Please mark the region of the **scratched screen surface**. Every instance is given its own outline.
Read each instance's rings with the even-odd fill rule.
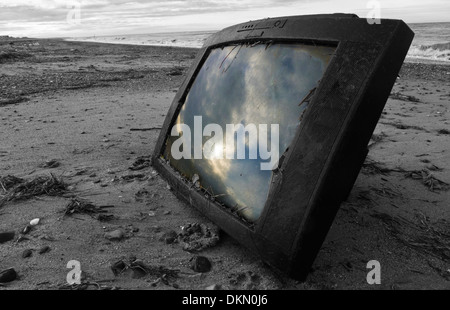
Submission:
[[[175,122],[169,130],[163,155],[170,165],[184,177],[194,182],[193,186],[206,192],[208,197],[223,205],[250,222],[256,222],[262,213],[269,191],[272,174],[272,170],[261,170],[261,163],[272,164],[272,158],[276,155],[275,162],[287,150],[293,139],[315,89],[318,85],[335,50],[334,47],[279,43],[270,45],[262,44],[252,45],[244,44],[212,49],[194,80]],[[247,133],[244,141],[236,139],[243,137],[237,134],[227,136],[227,124],[237,125],[241,124],[246,129],[256,125],[258,138]],[[222,129],[223,139],[219,139],[222,133],[214,131],[208,136],[203,136],[203,131],[208,124],[219,124]],[[183,151],[190,151],[191,158],[175,159],[172,152],[174,146]],[[237,146],[239,141],[245,144],[245,159],[237,159]],[[278,154],[274,153],[266,157],[278,135]],[[202,158],[194,158],[199,139],[203,148]],[[267,124],[267,139],[259,139],[264,133],[259,124]],[[190,132],[186,131],[182,124],[188,125]],[[198,116],[202,116],[201,126],[198,123]],[[213,143],[206,143],[211,138],[216,138]],[[196,116],[197,128],[193,125]],[[257,157],[250,158],[256,151]],[[193,143],[196,137],[197,144]]]

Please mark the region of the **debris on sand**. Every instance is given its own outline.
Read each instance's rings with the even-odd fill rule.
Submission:
[[[430,171],[426,169],[421,169],[423,170],[417,170],[408,172],[405,176],[405,177],[410,178],[417,180],[421,180],[424,185],[431,191],[435,192],[436,191],[445,191],[449,189],[449,184],[438,179],[433,176]]]
[[[383,132],[379,133],[381,134],[373,134],[371,138],[369,143],[368,148],[370,148],[377,144],[381,142],[386,138],[389,137]]]
[[[125,234],[123,230],[119,229],[113,231],[105,233],[105,238],[112,241],[118,241],[122,240],[125,236]]]
[[[176,242],[178,237],[178,235],[175,231],[171,230],[167,231],[168,232],[163,233],[159,240],[167,244],[171,244]]]
[[[22,254],[22,258],[27,258],[32,256],[32,251],[31,249],[28,249],[24,250]]]
[[[13,187],[19,184],[24,182],[24,179],[14,176],[10,175],[6,175],[8,176],[2,177],[0,175],[0,190],[7,191]]]
[[[163,128],[159,127],[146,127],[144,128],[130,128],[130,131],[145,131],[160,130]]]
[[[129,169],[133,171],[141,170],[143,169],[151,166],[151,156],[141,156],[140,158],[139,156]]]
[[[189,224],[183,227],[181,232],[178,237],[178,241],[185,251],[200,251],[207,248],[215,246],[219,241],[219,228],[213,224],[211,228],[208,225],[200,223],[195,223],[193,224]]]
[[[164,284],[169,285],[169,281],[175,280],[178,276],[180,271],[176,269],[169,269],[165,267],[161,266],[151,266],[146,264],[141,260],[132,257],[128,260],[122,259],[116,262],[111,265],[111,269],[115,276],[118,276],[127,272],[131,271],[131,276],[134,278],[141,278],[145,276],[149,276],[158,278],[153,283],[163,282]]]
[[[378,213],[371,214],[371,216],[381,220],[386,226],[389,232],[400,242],[406,246],[424,254],[430,254],[446,262],[450,260],[450,235],[449,222],[442,220],[431,224],[429,218],[422,214],[416,214],[417,221],[412,221],[400,216],[392,216],[388,214],[376,212]]]
[[[177,67],[173,68],[168,74],[167,72],[167,75],[172,76],[178,76],[183,75],[183,72],[184,68],[182,67]]]
[[[32,220],[31,219],[30,224],[32,226],[37,226],[39,224],[40,220],[39,218],[36,218]]]
[[[17,274],[13,267],[0,272],[0,283],[7,283],[16,280],[17,276]]]
[[[450,133],[450,131],[446,129],[442,129],[438,130],[439,135],[440,134],[444,134],[449,135]]]
[[[119,287],[103,285],[99,283],[103,282],[107,282],[104,280],[102,281],[83,281],[79,284],[64,284],[59,286],[58,289],[61,290],[87,290],[91,286],[95,287],[98,290],[116,290],[120,289]],[[112,279],[107,281],[112,282]]]
[[[144,181],[148,179],[148,177],[144,174],[128,174],[130,175],[125,175],[120,177],[119,179],[125,182],[133,182],[135,180],[140,181]]]
[[[205,290],[220,290],[222,289],[221,285],[215,284],[212,285],[207,287],[206,286]]]
[[[382,164],[376,161],[369,158],[367,158],[363,164],[362,167],[362,173],[369,175],[380,174],[386,174],[392,171],[394,171],[393,170],[383,166]]]
[[[48,246],[45,246],[41,247],[38,251],[39,254],[44,254],[50,251],[52,249]]]
[[[108,212],[108,211],[104,209],[111,208],[115,207],[114,206],[110,205],[101,206],[97,206],[87,200],[79,198],[73,198],[67,205],[64,212],[64,216],[69,216],[76,213],[79,214],[88,214],[92,216]]]
[[[2,186],[4,193],[0,195],[0,207],[4,205],[6,202],[16,200],[24,200],[29,199],[33,197],[44,195],[53,196],[60,196],[64,194],[67,190],[67,186],[61,179],[56,177],[52,174],[48,176],[38,176],[30,180],[22,180],[18,183],[16,178],[16,184],[9,187]]]
[[[420,102],[420,99],[416,98],[417,97],[402,94],[398,92],[395,92],[390,94],[390,98],[403,101],[416,102]]]
[[[24,59],[24,58],[33,57],[33,55],[29,53],[23,51],[15,50],[10,50],[6,51],[0,51],[0,63],[14,62],[17,61]]]
[[[40,168],[56,168],[60,166],[60,162],[59,161],[55,159],[50,159],[52,160],[47,160],[47,161],[39,165]]]
[[[211,263],[208,258],[207,258],[203,256],[195,256],[190,260],[191,264],[191,269],[195,271],[195,272],[204,273],[208,272],[210,271],[212,267]]]
[[[402,196],[401,192],[396,189],[392,187],[388,187],[382,184],[380,188],[372,187],[370,187],[371,191],[380,196],[392,198],[393,197],[398,197]]]
[[[14,231],[9,231],[7,232],[0,232],[0,244],[7,242],[14,239],[15,233]]]
[[[30,225],[26,225],[21,232],[21,234],[25,235],[29,233],[32,229],[32,226]]]
[[[9,105],[16,104],[29,101],[29,98],[20,96],[19,97],[15,97],[6,99],[0,99],[0,107],[6,106]]]
[[[414,125],[410,125],[404,124],[400,122],[396,121],[397,122],[381,122],[381,121],[378,123],[385,125],[393,126],[394,127],[401,130],[411,130],[409,129],[416,130],[426,132],[430,132],[423,127],[422,127]]]

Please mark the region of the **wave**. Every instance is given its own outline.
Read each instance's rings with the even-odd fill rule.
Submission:
[[[429,45],[420,45],[418,46],[412,45],[408,52],[407,57],[414,58],[424,59],[437,61],[450,62],[450,42],[446,43],[440,43]]]

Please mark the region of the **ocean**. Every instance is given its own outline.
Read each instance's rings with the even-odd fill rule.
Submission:
[[[421,24],[409,24],[410,28],[415,32],[415,36],[407,56],[406,61],[413,62],[439,63],[450,64],[450,23],[423,23]],[[194,32],[179,32],[129,35],[103,36],[95,36],[75,38],[67,38],[68,40],[85,41],[105,43],[130,44],[182,47],[200,48],[208,37],[216,32],[214,31],[198,31]]]

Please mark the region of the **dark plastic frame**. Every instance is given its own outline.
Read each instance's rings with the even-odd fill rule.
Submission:
[[[407,25],[399,20],[381,20],[381,24],[369,24],[367,20],[350,14],[332,14],[327,15],[293,16],[253,21],[227,28],[211,36],[199,52],[169,110],[155,148],[152,160],[154,168],[168,181],[176,195],[194,207],[238,241],[258,254],[268,264],[297,279],[304,280],[327,234],[341,202],[345,200],[352,188],[367,154],[367,146],[405,57],[414,35]],[[185,180],[162,158],[166,139],[190,88],[200,68],[212,48],[239,43],[272,42],[295,42],[309,44],[336,46],[336,50],[297,131],[294,139],[279,168],[273,174],[272,183],[263,213],[257,222],[250,225],[227,209],[208,198]]]

